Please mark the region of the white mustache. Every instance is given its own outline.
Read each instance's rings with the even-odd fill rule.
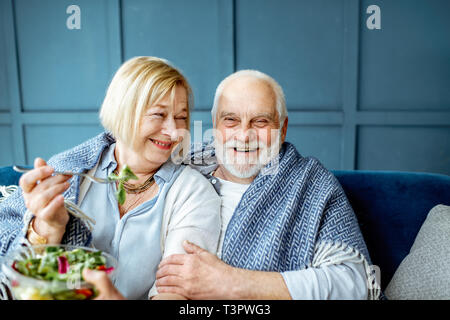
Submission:
[[[253,141],[247,143],[243,143],[238,141],[232,140],[233,141],[228,141],[222,146],[225,148],[229,149],[233,148],[240,149],[252,149],[265,148],[266,146],[263,142]]]

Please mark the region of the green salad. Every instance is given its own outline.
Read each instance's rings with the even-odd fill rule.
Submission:
[[[107,177],[111,180],[115,180],[119,181],[119,183],[116,194],[116,197],[120,205],[123,205],[125,201],[126,197],[126,193],[123,184],[129,180],[131,179],[136,180],[138,180],[138,178],[127,165],[125,165],[118,175],[113,172]]]
[[[45,248],[45,250],[42,255],[22,260],[15,260],[12,265],[13,269],[25,276],[40,280],[44,280],[49,281],[49,285],[41,287],[31,287],[18,283],[12,283],[13,289],[16,295],[26,299],[48,299],[67,300],[74,299],[81,300],[94,298],[99,293],[93,288],[77,288],[73,284],[73,289],[67,284],[82,281],[82,271],[86,268],[104,271],[109,273],[115,268],[106,266],[106,260],[101,251],[89,251],[79,248],[65,252],[63,248],[50,246]]]

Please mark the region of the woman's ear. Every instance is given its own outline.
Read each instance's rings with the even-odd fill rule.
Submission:
[[[288,117],[286,117],[283,124],[282,129],[281,127],[282,132],[281,139],[281,143],[284,143],[287,133],[288,121]]]

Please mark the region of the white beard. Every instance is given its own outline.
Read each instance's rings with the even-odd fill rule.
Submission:
[[[253,160],[246,160],[244,153],[242,157],[233,157],[229,156],[230,149],[237,147],[244,147],[244,144],[233,141],[228,141],[223,145],[214,138],[214,144],[218,163],[224,167],[231,174],[236,177],[245,179],[253,177],[257,175],[265,165],[267,165],[272,159],[278,155],[281,147],[281,129],[270,147],[259,141],[253,142],[253,141],[247,144],[248,147],[253,148],[258,147],[258,157]]]

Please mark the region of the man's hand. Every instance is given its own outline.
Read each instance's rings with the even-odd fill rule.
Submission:
[[[183,247],[188,254],[178,254],[172,255],[162,260],[156,275],[156,285],[159,293],[169,293],[178,294],[191,299],[224,299],[231,298],[230,294],[233,288],[233,282],[234,268],[226,264],[216,256],[201,248],[185,240]]]
[[[191,243],[184,241],[183,246],[187,254],[179,254],[170,256],[161,261],[159,268],[156,274],[156,285],[159,293],[172,293],[181,295],[189,299],[215,299],[219,300],[224,299],[255,299],[257,300],[292,299],[282,276],[277,272],[255,271],[232,267],[225,263],[216,256]]]
[[[160,293],[150,298],[153,300],[187,300],[186,298],[180,295],[171,293]]]
[[[99,292],[99,295],[94,300],[126,300],[123,296],[114,286],[106,273],[102,271],[93,270],[85,268],[82,274],[85,281],[94,285]]]

